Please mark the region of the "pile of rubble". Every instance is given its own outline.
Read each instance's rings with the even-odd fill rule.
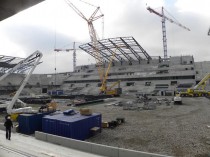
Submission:
[[[123,110],[155,110],[157,107],[158,106],[166,104],[164,105],[169,106],[171,105],[173,101],[166,98],[149,98],[145,95],[144,95],[133,101],[129,100],[131,101],[125,101],[127,102],[120,101],[116,103],[115,103],[112,105],[119,106],[123,107]]]

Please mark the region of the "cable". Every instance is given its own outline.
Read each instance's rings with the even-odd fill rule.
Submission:
[[[177,22],[180,22],[172,15],[164,8],[165,12],[167,12],[167,14],[171,17]]]
[[[102,18],[102,39],[104,39],[104,15]]]
[[[57,71],[56,66],[56,54],[57,52],[55,50],[55,81],[54,85],[56,86],[56,69]]]
[[[89,3],[82,0],[80,0],[80,1],[89,5],[97,8],[98,7],[94,5]]]

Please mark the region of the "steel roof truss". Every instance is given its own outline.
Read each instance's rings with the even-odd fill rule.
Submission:
[[[108,51],[111,55],[108,56],[110,57],[114,55],[115,55],[115,58],[120,61],[121,61],[124,59],[122,58],[118,55],[114,54],[115,52],[111,49],[102,43],[103,42],[98,41],[98,43],[100,43],[103,47],[105,49],[102,49]],[[115,59],[114,58],[114,60],[115,60]]]
[[[135,52],[137,51],[134,51],[132,47],[126,42],[125,41],[123,38],[120,38],[124,44],[125,44],[128,49],[130,49],[130,50],[132,53],[137,59],[138,60],[140,61],[142,58],[142,57],[138,55],[139,54]]]
[[[132,59],[129,55],[122,50],[117,44],[112,41],[113,40],[108,39],[115,47],[116,48],[125,56],[130,63],[132,63],[131,59]],[[115,54],[118,55],[120,54]]]

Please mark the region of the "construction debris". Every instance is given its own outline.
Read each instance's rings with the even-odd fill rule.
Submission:
[[[123,110],[153,110],[157,108],[157,106],[165,104],[166,106],[170,106],[172,101],[166,98],[152,98],[154,99],[149,98],[146,96],[141,96],[143,97],[139,97],[137,100],[133,101],[128,101],[124,103],[121,102],[122,106],[123,106]]]
[[[107,122],[102,122],[102,128],[111,128],[112,129],[118,126],[118,125],[122,125],[120,124],[125,123],[125,118],[121,117],[117,117],[119,118],[116,118],[116,120],[114,120]]]

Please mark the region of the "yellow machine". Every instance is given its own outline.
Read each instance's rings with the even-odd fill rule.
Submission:
[[[108,87],[105,85],[100,87],[101,94],[102,93],[103,93],[107,95],[117,96],[121,96],[119,95],[122,94],[122,88],[120,88],[120,80],[114,83],[109,87]],[[118,88],[117,88],[111,89],[116,86],[117,84],[118,86]]]
[[[113,54],[113,55],[106,71],[106,73],[104,77],[103,78],[102,84],[100,88],[100,93],[103,94],[115,96],[120,96],[121,93],[122,95],[122,89],[120,87],[120,80],[117,80],[119,81],[113,83],[112,85],[108,87],[107,84],[107,80],[108,76],[111,66],[113,59],[115,56],[115,54]],[[114,88],[114,89],[112,88],[116,86],[117,84],[118,86],[118,88]]]
[[[55,112],[57,108],[57,103],[54,101],[50,101],[52,102],[45,104],[47,105],[44,105],[39,108],[39,112]]]
[[[93,22],[105,15],[101,14],[97,15],[98,11],[100,11],[100,7],[97,7],[96,9],[89,18],[88,18],[69,0],[65,0],[68,5],[81,17],[87,22],[89,31],[90,38],[94,48],[93,49],[94,54],[95,56],[97,69],[98,69],[99,78],[101,82],[100,93],[100,94],[104,94],[109,95],[118,96],[121,94],[122,90],[120,87],[113,89],[112,88],[117,85],[119,86],[120,85],[120,81],[118,81],[114,83],[109,87],[107,87],[107,79],[110,68],[114,57],[115,57],[115,53],[112,54],[112,58],[107,69],[106,74],[104,74],[103,61],[103,56],[97,51],[99,51],[97,43],[97,34],[93,25]]]
[[[206,91],[205,89],[207,80],[210,78],[210,73],[208,73],[199,83],[192,88],[188,88],[186,92],[181,92],[179,93],[181,97],[199,97],[206,96],[210,96],[210,91]]]

